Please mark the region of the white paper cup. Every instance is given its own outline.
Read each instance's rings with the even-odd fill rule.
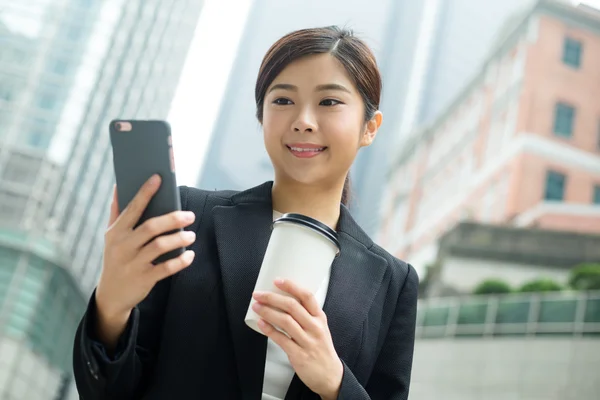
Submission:
[[[254,290],[255,291],[274,292],[290,296],[276,287],[273,282],[277,278],[288,279],[315,294],[329,273],[332,262],[339,252],[339,244],[336,232],[326,225],[312,218],[299,214],[285,214],[273,222],[273,229]],[[245,323],[254,330],[262,334],[257,322],[261,318],[251,309],[255,301],[252,297],[245,318]]]

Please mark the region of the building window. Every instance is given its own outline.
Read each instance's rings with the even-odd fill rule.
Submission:
[[[18,153],[15,153],[7,159],[9,160],[5,165],[3,173],[1,175],[2,179],[10,183],[26,185],[34,185],[38,174],[40,172],[41,162],[31,158],[32,157],[25,156]]]
[[[65,75],[67,71],[68,65],[68,64],[65,60],[61,59],[58,59],[53,62],[52,68],[52,72],[59,75]]]
[[[67,35],[68,38],[74,41],[78,40],[81,36],[82,32],[81,26],[73,25],[68,28]]]
[[[25,195],[8,192],[0,192],[0,226],[14,228],[22,226],[21,223],[24,216],[28,198]]]
[[[1,85],[0,86],[0,100],[5,100],[3,101],[9,102],[13,99],[13,95],[12,93],[13,89],[13,85],[11,84],[5,83]]]
[[[37,131],[37,130],[29,133],[28,142],[29,145],[34,148],[46,148],[50,145],[49,140],[50,139],[47,134],[43,131]]]
[[[593,203],[597,205],[600,205],[600,185],[595,185],[594,189],[593,198]]]
[[[554,123],[554,133],[559,136],[568,137],[572,136],[574,122],[575,116],[575,108],[567,104],[563,103],[557,103],[555,108]]]
[[[581,41],[566,37],[564,41],[563,50],[563,55],[562,59],[564,64],[568,65],[575,68],[579,68],[581,63],[582,44]]]
[[[547,200],[558,201],[562,201],[564,197],[564,193],[566,177],[565,175],[554,171],[548,171],[546,175],[546,181],[545,194],[544,199]]]
[[[47,110],[52,110],[55,108],[56,102],[56,96],[50,93],[44,93],[38,98],[37,105],[41,108]]]

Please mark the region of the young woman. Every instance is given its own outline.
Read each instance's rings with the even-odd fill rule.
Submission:
[[[360,148],[372,144],[383,118],[378,109],[382,81],[374,58],[367,46],[348,31],[332,27],[302,30],[286,35],[271,47],[261,65],[255,92],[258,119],[264,128],[264,141],[275,170],[275,180],[242,192],[217,192],[181,187],[182,211],[155,218],[134,229],[135,223],[161,183],[156,176],[142,188],[133,202],[121,214],[113,201],[105,248],[102,274],[76,335],[74,350],[74,369],[77,386],[83,399],[407,399],[413,352],[418,280],[413,268],[379,248],[355,223],[346,207],[348,172]],[[270,236],[272,219],[287,212],[301,213],[321,221],[337,231],[341,249],[320,292],[314,295],[290,281],[274,282],[278,287],[294,297],[252,292]],[[251,298],[255,298],[264,336],[245,326],[244,317]],[[160,254],[184,246],[190,249],[180,257],[155,266],[150,263]],[[187,228],[183,232],[151,239],[180,227]],[[283,327],[289,337],[272,327]]]

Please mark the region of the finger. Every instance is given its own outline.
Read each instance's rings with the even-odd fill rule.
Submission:
[[[108,226],[109,227],[113,225],[117,219],[119,215],[118,197],[117,192],[117,188],[115,184],[113,187],[113,196],[111,206],[109,219]]]
[[[318,328],[315,318],[311,315],[299,301],[292,297],[272,292],[253,292],[253,298],[260,303],[273,308],[281,310],[292,316],[297,323],[301,326],[303,330],[311,332]]]
[[[263,319],[259,319],[258,324],[260,330],[269,338],[274,342],[291,358],[296,358],[298,354],[302,349],[299,344],[283,333],[277,330],[274,326]]]
[[[264,320],[274,326],[276,326],[283,330],[295,341],[302,347],[307,347],[309,338],[307,334],[297,321],[289,314],[280,310],[264,304],[257,302],[253,304],[252,309]]]
[[[122,212],[117,221],[124,229],[132,229],[140,219],[144,211],[152,198],[156,193],[160,187],[161,179],[159,175],[153,175],[149,180],[144,183],[133,199]]]
[[[152,240],[160,235],[178,230],[186,227],[193,223],[195,216],[193,212],[189,211],[176,211],[167,214],[149,219],[135,229],[133,235],[131,235],[132,245],[136,248],[140,248],[144,246]]]
[[[169,235],[159,236],[143,247],[139,255],[139,259],[145,263],[150,263],[157,258],[162,255],[173,250],[186,247],[192,244],[195,240],[196,236],[194,232],[190,231],[181,231]]]
[[[282,279],[280,278],[275,280],[274,284],[280,289],[296,298],[312,316],[319,316],[322,312],[321,308],[316,299],[314,295],[309,291],[299,286],[290,280],[288,279]]]
[[[148,272],[152,275],[152,277],[156,283],[157,282],[179,272],[184,269],[188,267],[193,262],[195,255],[194,251],[188,250],[181,255],[175,258],[169,260],[157,265],[149,267],[152,269]]]

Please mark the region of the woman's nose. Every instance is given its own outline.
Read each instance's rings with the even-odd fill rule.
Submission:
[[[298,116],[294,122],[292,127],[295,132],[312,132],[316,131],[317,126],[315,118],[313,114],[310,110],[304,109]]]

